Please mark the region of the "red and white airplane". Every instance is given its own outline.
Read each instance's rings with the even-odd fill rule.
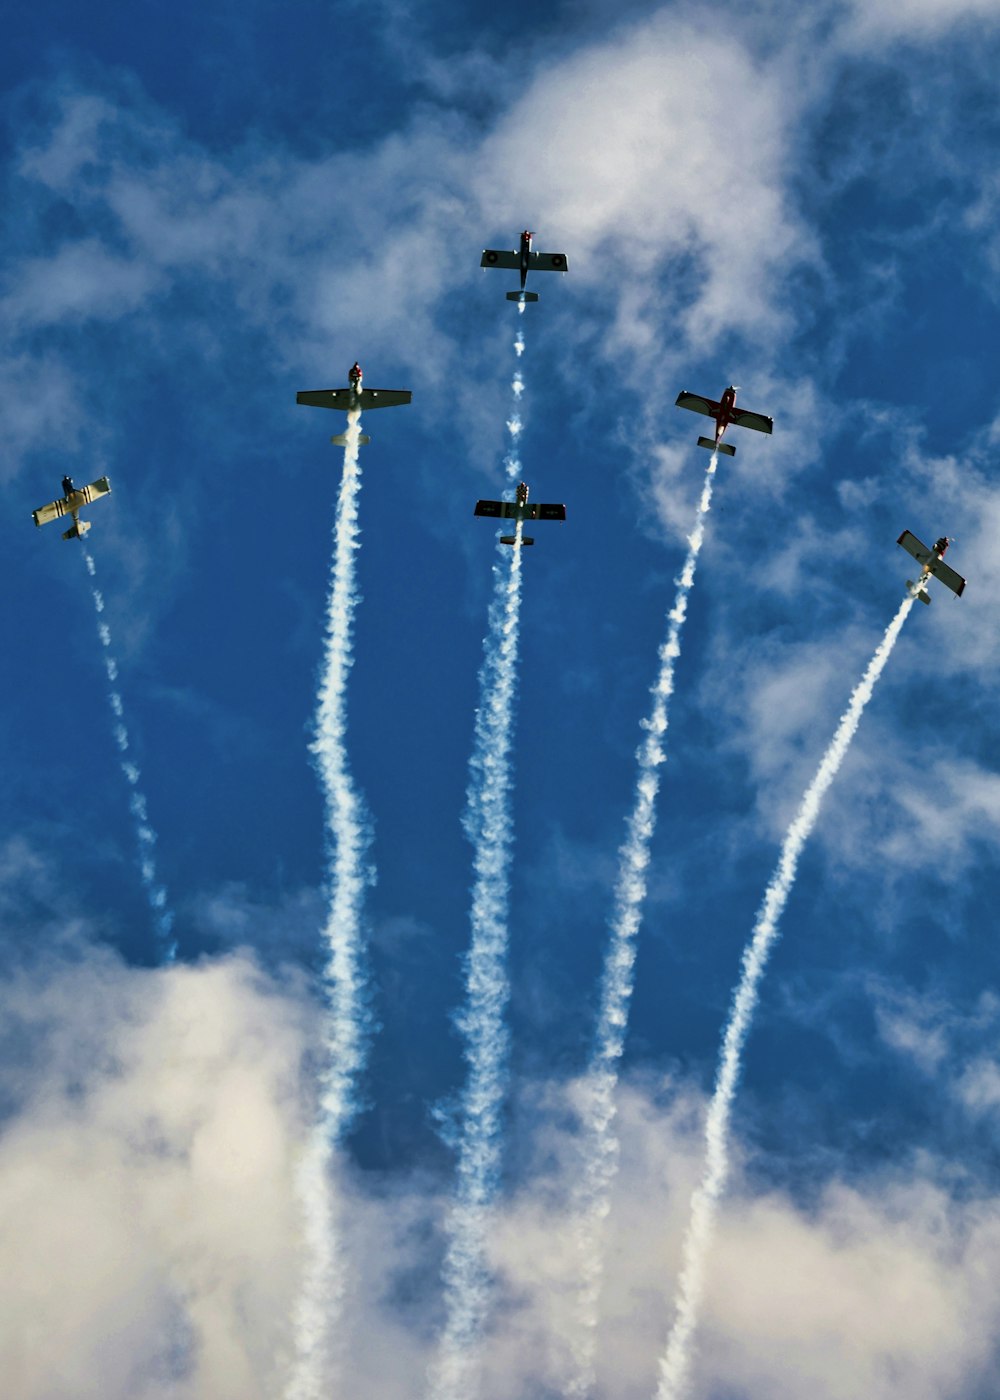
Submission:
[[[369,411],[377,408],[410,404],[412,397],[411,391],[397,390],[367,389],[362,387],[363,373],[357,361],[349,371],[349,388],[299,391],[296,396],[297,404],[349,411],[354,410]],[[339,434],[330,439],[335,445],[346,446],[346,434]],[[371,438],[361,433],[358,444],[368,444]]]
[[[564,504],[528,503],[529,487],[522,481],[518,486],[515,501],[478,500],[474,510],[476,516],[524,521],[550,520],[566,521],[566,508]],[[516,542],[516,536],[500,536],[500,543],[513,546]],[[534,544],[534,538],[522,535],[521,546],[530,546]]]
[[[773,420],[769,417],[736,407],[736,386],[728,386],[719,402],[683,390],[677,397],[676,405],[715,419],[716,427],[714,440],[703,436],[698,437],[698,446],[730,456],[735,455],[736,448],[721,440],[729,424],[771,434],[773,429]]]
[[[923,566],[919,580],[907,580],[907,589],[912,596],[929,605],[931,600],[925,586],[929,576],[933,575],[960,597],[963,592],[967,581],[942,560],[952,538],[940,537],[931,551],[908,530],[904,530],[897,542]]]
[[[511,251],[486,249],[482,254],[481,267],[495,267],[520,271],[520,291],[507,292],[506,299],[517,302],[538,302],[537,294],[525,291],[526,278],[529,270],[543,271],[552,270],[565,273],[568,268],[566,255],[562,253],[553,254],[534,252],[531,247],[534,232],[525,229],[521,234],[519,250]]]

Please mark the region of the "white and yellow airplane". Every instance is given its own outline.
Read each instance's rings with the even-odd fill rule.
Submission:
[[[907,580],[907,588],[910,594],[926,604],[930,604],[931,599],[926,590],[926,582],[932,574],[960,597],[964,590],[967,581],[943,561],[943,556],[952,540],[948,537],[940,537],[931,551],[908,530],[904,530],[897,542],[922,565],[922,571],[917,581]]]
[[[474,510],[476,516],[523,521],[551,520],[566,521],[565,504],[528,503],[529,488],[523,481],[517,486],[516,501],[478,500]],[[500,543],[513,546],[517,536],[500,536]],[[524,547],[534,545],[534,538],[522,535],[521,543]]]
[[[91,522],[80,519],[80,509],[111,493],[109,477],[105,476],[82,488],[75,488],[71,477],[65,476],[62,481],[64,496],[34,511],[32,517],[37,527],[68,515],[72,515],[73,525],[62,534],[64,539],[82,538],[91,528]]]

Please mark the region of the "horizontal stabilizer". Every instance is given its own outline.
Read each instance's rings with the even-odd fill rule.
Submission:
[[[700,436],[697,441],[697,445],[712,451],[718,450],[719,453],[730,456],[735,456],[736,448],[730,444],[722,442],[717,443],[713,440],[703,436]]]
[[[928,593],[922,589],[918,591],[914,592],[916,586],[915,582],[911,580],[907,580],[907,587],[914,597],[928,605],[932,602]]]
[[[513,291],[506,294],[506,299],[515,302],[537,302],[539,299],[537,294],[529,291]]]
[[[516,543],[516,536],[503,536],[499,538],[501,544],[512,546]],[[533,537],[522,536],[521,541],[521,546],[529,546],[534,545],[535,541]]]
[[[332,444],[343,447],[348,446],[348,435],[345,433],[332,436],[330,440]],[[370,444],[371,438],[366,434],[359,434],[357,440],[359,446]]]
[[[62,537],[67,540],[75,538],[82,538],[91,528],[91,522],[81,520],[63,533]]]

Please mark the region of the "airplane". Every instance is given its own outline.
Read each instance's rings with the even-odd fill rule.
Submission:
[[[702,436],[698,437],[698,446],[730,456],[735,456],[735,447],[722,441],[723,434],[729,424],[771,434],[773,429],[773,420],[769,417],[736,407],[737,386],[728,386],[724,392],[720,401],[716,402],[701,396],[684,391],[679,394],[675,402],[676,406],[697,412],[716,420],[715,440]]]
[[[299,404],[349,411],[354,410],[370,411],[377,408],[410,404],[412,397],[411,391],[362,388],[363,373],[359,364],[355,362],[348,373],[349,387],[335,389],[298,391],[295,401]],[[347,446],[347,434],[338,434],[330,438],[331,443],[340,446]],[[359,445],[368,445],[371,440],[369,436],[360,433],[358,440]]]
[[[566,255],[562,253],[550,254],[532,251],[531,244],[535,233],[526,230],[521,233],[519,250],[511,251],[486,249],[482,253],[481,267],[494,267],[520,271],[520,290],[506,293],[506,299],[517,302],[538,302],[538,294],[525,291],[526,278],[529,270],[553,270],[565,273],[568,267]]]
[[[924,587],[930,574],[935,576],[959,597],[964,590],[967,581],[942,560],[952,538],[942,537],[937,540],[932,550],[928,550],[925,545],[908,530],[904,530],[897,542],[923,566],[919,580],[907,580],[907,589],[911,595],[929,605],[932,600]]]
[[[556,504],[528,503],[529,487],[522,481],[518,486],[515,501],[478,500],[473,513],[478,516],[507,519],[513,519],[517,521],[533,520],[549,520],[566,521],[566,508],[564,504]],[[501,536],[500,543],[513,546],[516,541],[516,536]],[[521,535],[521,546],[529,546],[535,543],[534,538]]]
[[[79,513],[82,508],[110,493],[112,488],[106,475],[86,486],[75,489],[72,477],[66,476],[62,479],[63,497],[40,508],[31,514],[37,528],[69,513],[75,523],[63,533],[63,539],[82,538],[91,528],[91,522],[82,520]]]

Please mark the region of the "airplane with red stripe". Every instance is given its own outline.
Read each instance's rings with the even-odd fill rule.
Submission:
[[[721,440],[729,424],[769,434],[773,431],[773,421],[770,417],[736,407],[737,386],[728,386],[718,402],[683,390],[676,399],[676,406],[687,409],[715,419],[716,426],[714,438],[699,436],[698,446],[730,456],[735,455],[735,447]]]

